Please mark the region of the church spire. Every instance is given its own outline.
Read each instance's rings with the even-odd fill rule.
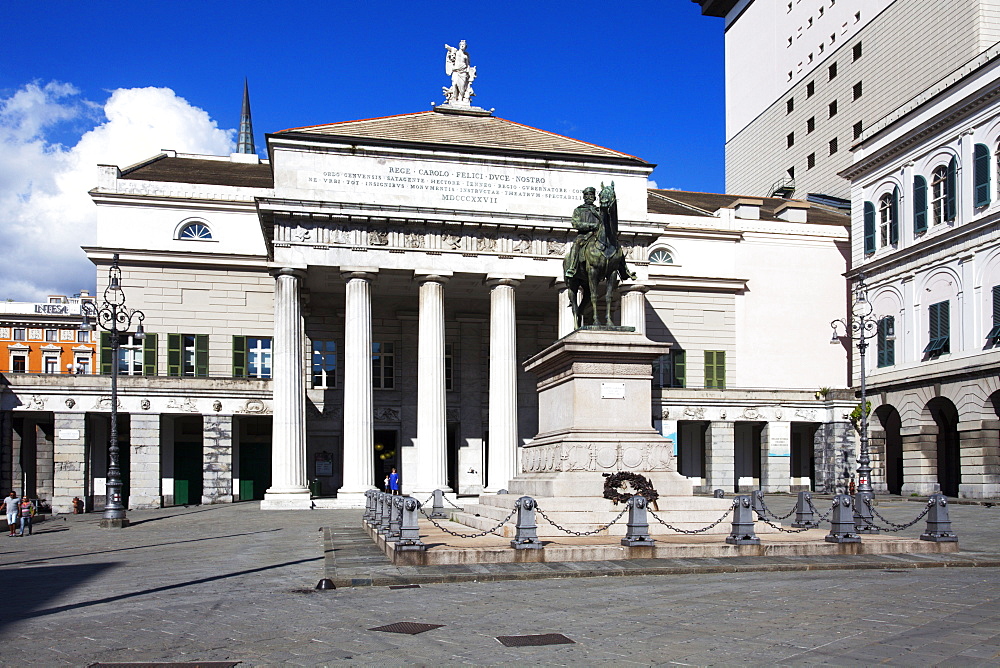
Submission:
[[[256,154],[251,116],[248,86],[247,80],[245,78],[239,133],[238,140],[237,153]]]

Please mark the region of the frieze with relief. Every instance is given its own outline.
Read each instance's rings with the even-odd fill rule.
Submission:
[[[523,449],[522,462],[525,472],[615,471],[622,470],[657,471],[676,471],[672,444],[666,440],[661,443],[559,443],[528,447]]]

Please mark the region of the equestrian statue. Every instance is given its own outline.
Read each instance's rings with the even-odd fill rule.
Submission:
[[[598,198],[596,188],[588,187],[583,190],[584,203],[575,209],[572,216],[572,224],[579,234],[564,259],[564,274],[576,329],[585,326],[584,308],[589,298],[592,311],[593,326],[601,326],[598,308],[598,295],[601,282],[606,281],[604,326],[611,326],[611,313],[612,295],[620,281],[636,279],[636,275],[628,269],[623,251],[618,240],[618,223],[617,202],[613,181],[607,186],[601,183],[599,207],[594,204]]]

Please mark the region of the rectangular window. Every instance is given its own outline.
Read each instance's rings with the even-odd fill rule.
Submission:
[[[58,342],[58,330],[52,329],[46,329],[45,332],[45,342]]]
[[[11,354],[11,372],[22,373],[27,372],[27,355],[21,354]]]
[[[806,125],[807,127],[807,133],[812,133],[815,129],[815,117],[810,117],[807,121]]]
[[[786,173],[788,178],[794,180],[795,176],[795,171],[794,166],[787,168]]]
[[[928,343],[922,352],[929,357],[935,357],[941,354],[950,352],[950,343],[949,339],[950,301],[944,301],[929,305],[928,311],[928,322],[929,326]]]
[[[272,339],[269,337],[246,337],[247,365],[247,376],[253,378],[271,378],[272,347]]]
[[[807,84],[806,89],[807,97],[812,97],[815,92],[815,81],[811,81]]]
[[[863,125],[861,121],[859,121],[853,125],[853,137],[855,140],[859,139],[863,132]]]
[[[22,328],[13,328],[13,341],[26,341],[26,329]]]
[[[725,351],[704,351],[705,367],[705,389],[725,389]]]
[[[685,388],[685,371],[686,363],[685,350],[672,350],[668,353],[654,360],[652,368],[653,380],[653,387],[664,388]]]
[[[335,341],[328,341],[314,340],[312,358],[312,384],[314,388],[336,388],[337,364],[337,347]]]
[[[445,387],[446,391],[454,391],[454,369],[453,344],[445,343],[445,350],[444,362],[445,368]]]
[[[119,375],[125,375],[136,376],[143,375],[143,348],[142,341],[136,341],[132,335],[126,335],[121,337],[121,342],[118,351],[118,357],[117,362]]]
[[[208,377],[208,358],[209,352],[208,335],[168,334],[167,376],[198,377]]]
[[[835,136],[835,138],[831,139],[829,143],[829,152],[831,156],[836,153],[838,149],[838,140]]]
[[[79,343],[89,343],[91,339],[90,338],[90,331],[84,330],[77,330],[76,335],[76,341]]]
[[[859,42],[853,46],[853,60],[856,61],[861,58],[862,54],[862,44],[863,43]]]
[[[786,138],[786,144],[787,144],[786,148],[790,148],[794,145],[795,141],[794,137],[794,133],[789,133]]]
[[[43,371],[47,374],[55,374],[59,373],[59,357],[55,356],[45,356],[43,360]]]
[[[833,100],[828,106],[829,117],[833,117],[837,114],[838,110],[838,105],[836,100]]]
[[[991,343],[995,345],[1000,342],[1000,285],[992,286],[992,327],[987,334],[987,338]]]
[[[894,316],[887,316],[877,320],[877,363],[878,367],[894,366]]]
[[[394,343],[372,342],[372,363],[373,389],[394,389]]]
[[[791,113],[794,109],[794,98],[789,98],[786,102],[786,114]]]
[[[78,374],[91,374],[91,357],[88,355],[81,355],[76,357],[74,372]]]
[[[863,89],[863,84],[859,80],[853,87],[853,100],[856,100],[862,97]]]
[[[836,78],[837,74],[837,63],[835,62],[829,66],[828,70],[829,80]],[[831,35],[831,42],[835,41],[835,35]]]
[[[812,169],[815,165],[815,153],[810,153],[807,157],[807,169]]]

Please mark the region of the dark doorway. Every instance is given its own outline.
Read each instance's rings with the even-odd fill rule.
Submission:
[[[271,485],[271,464],[272,418],[268,416],[254,416],[237,420],[239,432],[239,501],[262,500],[266,491]]]
[[[174,477],[174,486],[173,491],[174,505],[192,505],[201,503],[203,490],[203,428],[201,416],[185,416],[174,418],[174,455],[173,459]]]
[[[680,421],[678,425],[678,453],[677,458],[678,472],[682,475],[693,478],[703,478],[705,474],[705,447],[708,422]]]
[[[385,489],[385,479],[390,473],[392,469],[396,468],[402,479],[402,472],[399,467],[398,460],[398,433],[394,430],[374,430],[374,446],[373,450],[375,479],[372,483],[377,489]],[[400,479],[401,490],[403,483]]]
[[[897,410],[892,405],[884,405],[875,410],[875,415],[881,424],[884,442],[884,463],[887,489],[890,494],[901,494],[904,480],[903,455],[901,432],[901,419]]]
[[[458,486],[459,482],[458,455],[458,437],[459,425],[455,423],[449,423],[447,426],[447,486],[457,494],[459,490]]]
[[[761,440],[764,427],[766,423],[750,422],[736,422],[734,426],[734,458],[734,492],[748,492],[759,487],[761,463]],[[745,480],[741,488],[740,482],[741,478]]]
[[[938,482],[942,492],[947,496],[957,497],[961,480],[959,434],[957,429],[958,419],[957,409],[951,401],[941,396],[928,402],[928,407],[937,426],[937,462]]]
[[[809,489],[815,489],[815,448],[814,443],[816,433],[820,425],[818,423],[792,422],[790,428],[790,477],[795,478],[808,478],[810,482]],[[804,487],[789,490],[793,492],[807,491]]]

